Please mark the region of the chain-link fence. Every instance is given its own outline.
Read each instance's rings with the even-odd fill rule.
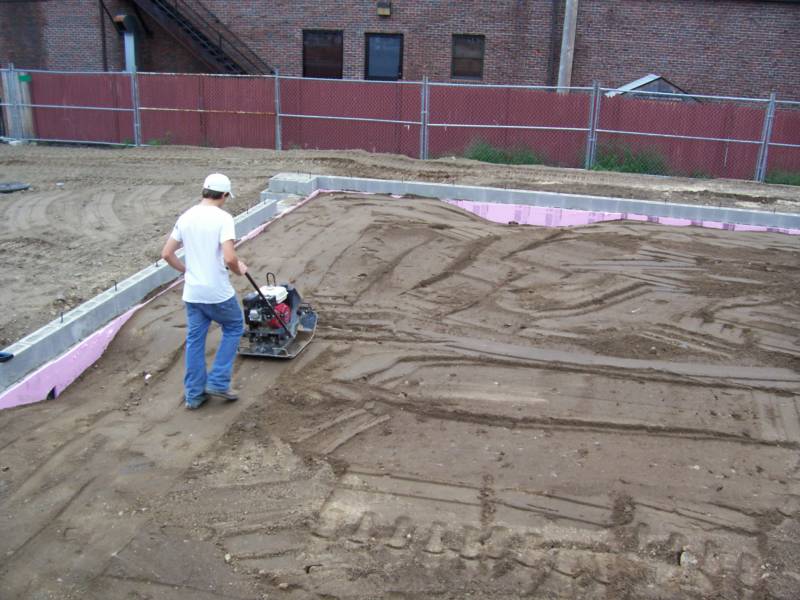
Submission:
[[[765,119],[771,104],[769,100],[644,92],[629,92],[624,95],[614,95],[614,90],[603,89],[598,108],[597,147],[594,164],[595,168],[705,178],[712,177],[755,178],[759,167],[759,157],[764,145],[763,132]]]
[[[396,82],[314,79],[295,77],[279,77],[280,96],[281,149],[361,149],[369,151],[420,156],[421,96],[422,84],[412,82]]]
[[[800,102],[777,102],[767,148],[768,154],[764,159],[765,168],[764,177],[767,182],[783,184],[800,185]]]
[[[550,87],[502,86],[482,86],[434,83],[429,85],[428,156],[462,156],[490,162],[520,164],[545,164],[569,167],[583,166],[590,118],[591,88],[571,88],[570,93],[560,94]]]
[[[219,147],[232,146],[280,149],[359,149],[427,158],[458,156],[505,164],[540,164],[639,173],[696,177],[722,177],[800,184],[800,102],[764,98],[760,99],[608,89],[600,86],[567,88],[421,82],[388,82],[272,76],[20,71],[1,69],[3,129],[7,137],[40,141],[138,145],[179,144]]]
[[[136,78],[138,83],[139,109],[141,128],[141,143],[149,145],[177,144],[216,147],[234,146],[260,148],[273,148],[275,144],[275,79],[256,76],[182,75],[178,74],[141,73]]]
[[[6,134],[11,138],[35,141],[92,143],[109,144],[133,144],[135,140],[134,131],[134,101],[131,77],[126,73],[84,73],[45,71],[17,71],[9,69],[0,71],[2,82],[2,107]]]

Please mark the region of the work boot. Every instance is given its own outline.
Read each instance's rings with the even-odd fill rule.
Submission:
[[[205,389],[205,394],[211,396],[221,398],[228,402],[234,402],[238,400],[239,396],[231,390],[226,390],[222,391],[209,389]]]
[[[185,400],[184,404],[186,408],[191,410],[195,410],[201,407],[206,401],[208,399],[206,394],[204,394],[199,397],[191,401]]]

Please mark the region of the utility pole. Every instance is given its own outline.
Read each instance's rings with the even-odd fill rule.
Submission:
[[[566,93],[571,84],[571,78],[574,54],[574,50],[578,7],[578,0],[566,0],[560,59],[559,66],[558,83],[559,93]]]

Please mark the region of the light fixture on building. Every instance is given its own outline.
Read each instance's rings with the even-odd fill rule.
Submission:
[[[387,17],[391,16],[391,0],[378,0],[377,5],[377,15],[383,17]]]

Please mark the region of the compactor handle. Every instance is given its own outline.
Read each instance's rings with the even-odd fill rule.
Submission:
[[[265,297],[260,288],[248,271],[245,274],[246,277],[255,289],[261,298],[272,308],[272,304],[270,300]]]

